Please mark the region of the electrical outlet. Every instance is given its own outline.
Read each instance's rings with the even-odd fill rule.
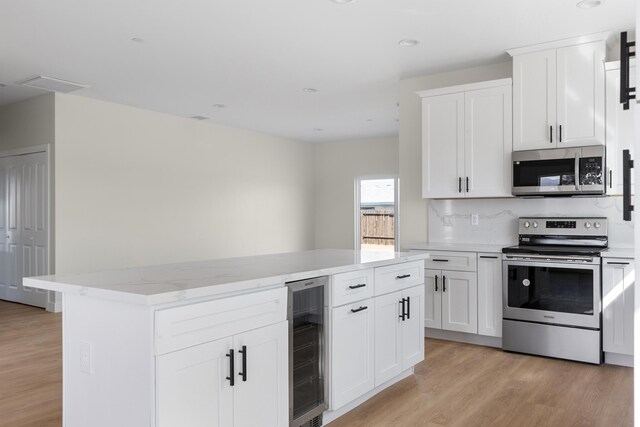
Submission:
[[[479,225],[479,215],[477,214],[472,214],[471,217],[471,224],[475,226]]]
[[[87,342],[82,342],[81,345],[80,364],[81,362],[80,370],[85,373],[89,374],[93,374],[93,356],[92,347],[91,343]]]

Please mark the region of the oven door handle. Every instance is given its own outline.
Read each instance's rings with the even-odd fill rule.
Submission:
[[[525,255],[509,255],[505,255],[505,259],[509,261],[514,260],[520,261],[535,260],[544,260],[565,261],[569,262],[574,261],[584,261],[593,262],[593,257],[578,256],[574,256],[566,257],[568,256],[546,255],[539,255],[535,254]]]

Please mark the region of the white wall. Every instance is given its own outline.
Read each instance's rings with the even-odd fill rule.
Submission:
[[[310,249],[314,247],[313,147],[309,144],[76,96],[56,95],[55,133],[56,147],[56,273],[77,272],[142,265]]]
[[[6,150],[46,144],[54,144],[55,140],[54,123],[54,94],[47,94],[20,102],[0,107],[0,150]]]
[[[314,146],[316,195],[315,202],[316,219],[315,230],[315,243],[317,248],[343,248],[354,249],[355,195],[355,179],[360,176],[383,175],[398,175],[398,139],[394,137],[385,138],[356,140],[317,144]]]
[[[511,77],[513,65],[509,62],[459,70],[427,76],[400,80],[400,117],[399,140],[400,204],[400,241],[401,249],[406,244],[414,242],[423,242],[427,240],[427,203],[422,197],[421,100],[416,92],[423,90]]]

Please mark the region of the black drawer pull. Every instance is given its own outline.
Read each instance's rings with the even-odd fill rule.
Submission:
[[[481,255],[480,258],[487,259],[498,259],[498,256],[485,256]]]
[[[402,304],[402,314],[398,317],[402,319],[402,321],[405,321],[405,316],[406,316],[405,312],[406,308],[405,307],[406,300],[407,299],[403,298],[398,302]]]
[[[402,275],[396,276],[396,279],[402,279],[407,278],[411,276],[410,274],[406,274]]]
[[[435,275],[435,292],[439,291],[438,290],[438,277],[439,276]]]
[[[242,372],[239,372],[239,374],[242,378],[242,381],[245,382],[247,381],[247,347],[243,345],[241,350],[238,352],[242,354]]]
[[[408,297],[406,298],[407,302],[407,311],[406,315],[407,319],[410,319],[410,297]]]
[[[443,292],[446,292],[446,276],[443,275],[442,280],[442,284]]]
[[[631,263],[627,262],[607,262],[608,265],[628,265]]]
[[[447,259],[434,259],[431,261],[436,262],[449,262],[449,260]]]
[[[351,309],[352,314],[353,313],[356,313],[367,309],[369,307],[367,306],[362,306],[357,309]]]
[[[226,356],[230,358],[230,376],[226,377],[226,379],[230,381],[230,386],[234,386],[235,385],[234,376],[235,378],[234,369],[234,350],[230,349]]]
[[[351,285],[350,284],[349,289],[356,289],[361,288],[366,286],[366,284],[359,284],[355,285]]]
[[[461,193],[462,193],[462,179],[463,178],[459,177],[458,186],[458,192]]]

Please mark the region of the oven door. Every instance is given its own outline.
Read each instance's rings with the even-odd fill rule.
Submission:
[[[505,319],[529,321],[543,323],[596,329],[600,329],[601,294],[600,289],[600,269],[599,258],[592,264],[563,263],[562,261],[528,260],[505,257],[503,261],[503,315]]]

